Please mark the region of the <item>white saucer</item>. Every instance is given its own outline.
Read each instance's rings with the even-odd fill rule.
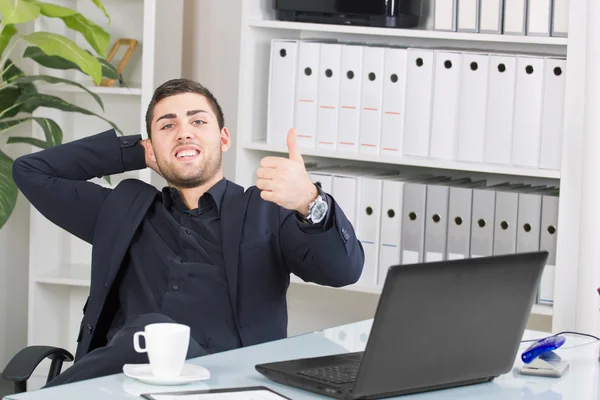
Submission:
[[[149,364],[125,364],[123,367],[124,374],[129,377],[148,384],[157,385],[176,385],[187,384],[202,380],[206,380],[210,378],[210,371],[203,367],[197,365],[186,363],[184,366],[180,375],[173,378],[158,378],[153,375]]]

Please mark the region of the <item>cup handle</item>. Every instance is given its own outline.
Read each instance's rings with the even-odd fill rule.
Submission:
[[[147,348],[144,348],[142,349],[139,344],[139,337],[143,335],[145,339],[145,332],[142,331],[134,333],[133,339],[133,343],[135,351],[139,353],[143,353],[147,352]]]

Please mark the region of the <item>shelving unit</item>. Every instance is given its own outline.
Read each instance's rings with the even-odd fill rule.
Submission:
[[[119,38],[135,38],[139,43],[123,73],[124,88],[117,82],[111,87],[94,85],[88,77],[77,71],[55,71],[40,67],[36,72],[74,80],[100,96],[104,106],[103,111],[88,93],[77,87],[64,84],[39,84],[41,90],[96,113],[116,124],[125,135],[140,134],[146,138],[145,112],[154,90],[162,82],[181,75],[183,3],[166,0],[107,0],[103,2],[111,18],[109,26],[103,13],[90,1],[58,0],[56,3],[79,11],[112,34],[109,49]],[[30,213],[30,243],[28,317],[28,345],[46,345],[62,347],[74,353],[84,304],[89,293],[91,266],[91,245],[69,234],[50,222],[32,207]],[[53,118],[62,127],[65,143],[110,129],[110,125],[102,119],[92,116],[49,109],[38,109],[35,115]],[[111,188],[124,178],[137,178],[159,187],[164,186],[164,180],[148,169],[110,176],[111,184],[98,177],[90,181]],[[35,29],[65,34],[84,48],[90,48],[80,34],[65,29],[64,23],[57,19],[42,18],[36,24]],[[45,362],[35,371],[30,388],[40,387],[45,381],[49,364]],[[43,135],[34,125],[34,136]],[[112,65],[119,63],[119,52]]]
[[[571,315],[577,312],[582,303],[576,303],[573,288],[577,279],[577,270],[569,260],[577,258],[579,230],[579,210],[577,205],[583,189],[578,174],[583,163],[581,149],[582,132],[581,101],[584,93],[585,41],[586,30],[581,21],[585,19],[585,4],[572,3],[570,38],[499,35],[437,31],[420,29],[398,29],[277,21],[269,0],[245,0],[242,18],[240,79],[236,144],[236,182],[246,187],[254,185],[256,181],[256,170],[262,157],[269,155],[287,156],[287,147],[268,144],[266,140],[268,108],[268,92],[271,46],[271,39],[303,39],[376,44],[394,46],[454,49],[500,53],[540,54],[567,57],[567,92],[565,102],[565,119],[561,170],[551,170],[417,158],[343,153],[312,148],[299,148],[306,162],[333,165],[342,162],[353,165],[405,168],[430,172],[456,173],[460,176],[484,177],[491,179],[511,177],[512,181],[568,187],[571,192],[564,194],[562,190],[559,211],[556,284],[554,306],[534,305],[532,314],[553,317],[553,330],[574,329],[578,326]],[[367,293],[380,293],[381,287],[352,285],[346,288],[329,290],[348,290]],[[311,285],[295,277],[291,277],[294,284]]]

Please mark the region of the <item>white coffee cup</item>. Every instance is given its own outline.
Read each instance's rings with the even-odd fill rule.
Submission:
[[[173,378],[179,376],[184,366],[189,345],[190,331],[189,326],[173,323],[156,323],[145,326],[144,331],[136,332],[133,337],[133,343],[135,351],[141,353],[147,352],[151,369],[154,376],[164,379]],[[139,340],[142,335],[145,339],[145,348],[140,347]]]

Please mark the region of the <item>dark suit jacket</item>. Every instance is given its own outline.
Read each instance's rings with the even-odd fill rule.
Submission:
[[[105,345],[106,333],[115,311],[111,291],[133,235],[158,192],[155,187],[136,179],[124,180],[111,190],[86,180],[146,167],[124,157],[121,147],[137,145],[137,140],[120,140],[112,129],[87,138],[77,140],[18,158],[13,164],[13,178],[22,192],[39,212],[55,224],[92,245],[91,276],[91,287],[82,318],[75,361],[95,348]],[[308,234],[301,230],[293,212],[261,199],[259,190],[254,186],[245,191],[242,187],[227,180],[228,186],[222,204],[221,227],[223,252],[230,297],[243,347],[286,337],[287,329],[287,315],[286,294],[291,272],[304,280],[327,286],[341,287],[356,282],[362,273],[364,255],[362,246],[355,236],[354,229],[338,205],[332,200],[333,227],[320,233]]]

